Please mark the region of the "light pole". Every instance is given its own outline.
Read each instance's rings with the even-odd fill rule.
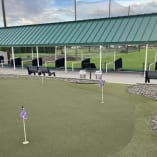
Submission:
[[[76,4],[77,6],[76,1],[77,0],[74,0],[74,4],[75,16],[75,22],[77,19],[77,9]]]
[[[128,9],[128,16],[130,16],[130,13],[131,9],[129,4]]]
[[[109,0],[109,17],[111,17],[111,0]]]
[[[2,7],[3,19],[4,27],[7,27],[6,20],[5,11],[5,7],[4,0],[1,1]]]

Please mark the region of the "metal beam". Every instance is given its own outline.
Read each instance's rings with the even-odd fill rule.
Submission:
[[[33,52],[33,47],[31,48],[32,54],[32,61],[34,57]]]
[[[114,70],[115,72],[115,67],[116,55],[116,47],[115,45],[114,52],[114,64],[113,62],[114,66]]]
[[[55,46],[55,61],[57,58],[57,46]]]
[[[13,66],[14,70],[16,69],[15,64],[15,62],[14,51],[14,47],[11,47],[12,55]]]
[[[157,60],[157,51],[156,49],[155,58],[155,64]]]
[[[145,73],[147,69],[147,65],[148,55],[148,44],[146,44],[145,59],[144,71],[144,75],[145,77]]]
[[[37,58],[37,65],[39,68],[39,53],[38,46],[36,46],[36,50]]]
[[[66,46],[64,46],[64,50],[65,58],[65,73],[67,73],[67,51]]]
[[[100,61],[99,70],[102,71],[102,47],[101,44],[99,50],[100,48]]]

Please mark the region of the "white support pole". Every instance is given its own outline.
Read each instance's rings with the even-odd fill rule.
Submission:
[[[81,60],[85,59],[84,58],[84,55],[82,51],[81,53]]]
[[[145,78],[145,73],[147,69],[147,64],[148,52],[148,44],[146,44],[146,50],[145,55],[145,59],[144,72],[144,76]]]
[[[114,72],[115,70],[115,66],[116,54],[116,48],[115,46],[114,53]]]
[[[66,46],[64,46],[64,50],[65,58],[65,73],[67,73],[67,51]]]
[[[34,57],[33,52],[33,47],[31,48],[32,56],[32,61]]]
[[[55,46],[55,61],[57,58],[57,46]]]
[[[108,64],[106,62],[106,73],[107,71],[108,66],[107,68],[107,66]]]
[[[155,64],[157,60],[157,51],[156,49],[155,60]]]
[[[74,71],[74,62],[72,62],[72,71]]]
[[[100,61],[99,70],[102,71],[102,46],[100,44]]]
[[[36,50],[37,58],[37,65],[39,68],[39,55],[38,46],[36,46]]]
[[[23,61],[22,59],[21,63],[22,65],[22,70],[24,66]]]
[[[15,64],[15,62],[14,51],[14,47],[11,47],[12,55],[13,65],[14,71],[16,69]]]

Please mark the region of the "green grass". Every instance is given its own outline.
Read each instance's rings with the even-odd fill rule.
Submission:
[[[136,52],[124,53],[117,53],[116,55],[116,59],[120,58],[120,56],[123,60],[123,70],[128,70],[143,71],[145,59],[145,49],[141,49],[141,51],[140,52],[134,51]],[[97,69],[99,69],[99,60],[100,62],[99,56],[99,52],[96,52],[96,49],[95,51],[90,53],[86,50],[82,51],[84,50],[80,51],[79,51],[77,56],[79,56],[80,58],[80,63],[75,64],[75,69],[81,68],[81,55],[82,53],[84,54],[84,58],[88,58],[91,57],[91,62],[96,64]],[[102,56],[102,69],[105,70],[105,63],[113,62],[113,54],[114,49],[110,49],[112,50],[104,50]],[[149,48],[148,55],[148,64],[153,63],[155,59],[155,57],[156,49],[152,48]],[[29,53],[25,53],[27,54],[17,54],[14,56],[19,57],[24,57],[24,58],[29,56],[31,59],[31,54]],[[44,58],[49,56],[50,58],[55,55],[53,54],[47,54],[41,53],[40,56],[41,58],[42,56],[44,61],[46,59]],[[70,49],[68,49],[67,52],[68,55],[73,57],[75,56],[75,52]],[[67,64],[67,68],[71,69],[72,67],[72,62],[75,62],[73,61],[68,61]],[[55,63],[49,63],[48,66],[53,68],[55,67]],[[107,67],[112,70],[113,70],[113,64],[111,64]],[[30,61],[29,63],[25,63],[25,67],[26,66],[32,63]],[[34,57],[36,57],[35,54],[34,52]],[[64,53],[62,56],[64,57]],[[58,54],[60,54],[59,51]],[[154,69],[154,67],[151,68]]]
[[[157,108],[156,101],[148,98],[132,95],[127,93],[127,85],[113,84],[106,84],[104,88],[104,97],[105,103],[101,105],[101,89],[95,84],[75,84],[53,79],[45,79],[43,85],[41,82],[41,78],[30,77],[26,78],[14,78],[0,79],[1,94],[0,103],[0,157],[72,157],[149,157],[157,157],[157,146],[156,134],[151,129],[150,124],[151,118],[156,112]],[[30,142],[27,146],[21,143],[24,139],[23,132],[22,120],[19,115],[22,104],[27,110],[29,118],[26,122],[27,137]]]
[[[143,49],[142,48],[140,52],[123,53],[117,53],[116,55],[116,59],[121,58],[122,58],[123,62],[123,70],[131,70],[142,71],[144,67],[145,57],[145,50]],[[109,53],[106,53],[105,55],[105,52],[102,60],[102,63],[106,63],[113,62],[113,52]],[[149,64],[153,63],[155,59],[155,55],[156,51],[155,49],[149,49],[148,54],[148,64]],[[96,66],[99,67],[99,57],[95,58],[94,59],[93,57],[92,62],[96,63]],[[109,64],[109,69],[113,69],[113,64],[111,64],[110,66]],[[154,67],[151,68],[154,69]],[[104,68],[106,67],[101,67]]]

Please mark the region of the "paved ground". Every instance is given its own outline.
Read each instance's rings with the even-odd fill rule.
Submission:
[[[145,80],[144,77],[143,73],[127,72],[110,72],[106,73],[103,73],[102,78],[103,79],[108,82],[115,83],[129,84],[144,83]],[[10,68],[0,68],[0,75],[18,75],[27,76],[28,74],[26,69],[18,69],[14,70]],[[79,71],[69,71],[66,73],[63,71],[57,71],[56,69],[56,77],[63,78],[80,78],[80,76]],[[96,80],[95,72],[92,72],[91,78],[94,80]],[[150,83],[153,84],[157,84],[157,80],[150,80]],[[89,79],[90,77],[89,72],[87,72],[86,77],[86,79]]]

